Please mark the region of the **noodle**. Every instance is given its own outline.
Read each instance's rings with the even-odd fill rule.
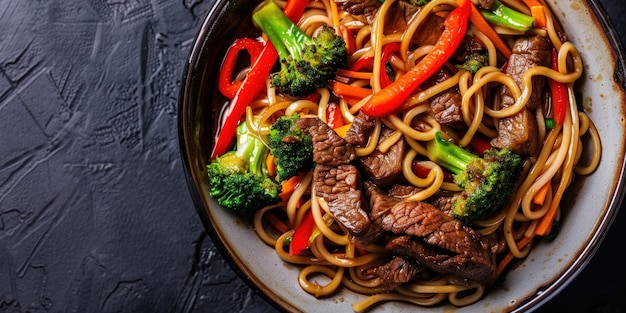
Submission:
[[[537,151],[525,157],[523,173],[507,203],[500,211],[485,219],[471,222],[471,227],[480,235],[495,238],[498,267],[506,267],[505,258],[526,258],[547,217],[561,218],[561,200],[576,175],[591,175],[599,165],[602,151],[600,136],[591,118],[579,109],[574,95],[575,83],[582,75],[583,63],[576,47],[570,41],[563,41],[562,30],[548,6],[541,0],[545,7],[546,29],[534,29],[525,33],[548,38],[558,54],[556,71],[543,65],[526,70],[519,83],[502,69],[505,60],[499,59],[497,48],[489,37],[473,23],[469,23],[468,34],[474,36],[488,55],[487,65],[473,74],[465,70],[457,70],[451,60],[444,66],[451,75],[426,88],[418,88],[395,114],[373,119],[373,127],[366,143],[355,148],[356,157],[365,157],[377,153],[386,153],[401,141],[407,144],[402,159],[402,174],[404,183],[415,187],[417,191],[407,196],[406,201],[429,201],[439,196],[459,194],[463,189],[446,178],[442,167],[427,159],[426,142],[433,140],[438,132],[445,139],[467,148],[477,136],[496,138],[500,121],[525,110],[533,92],[535,78],[551,79],[566,86],[569,104],[563,122],[553,128],[545,126],[554,111],[553,98],[543,95],[541,104],[532,113],[532,120],[537,123]],[[344,288],[368,297],[352,306],[357,313],[387,301],[400,301],[422,306],[432,306],[447,303],[460,307],[477,302],[488,292],[490,286],[424,270],[413,280],[390,290],[373,270],[389,261],[392,253],[381,245],[361,245],[356,237],[333,214],[326,200],[317,194],[314,185],[314,170],[306,173],[288,198],[279,204],[261,209],[254,214],[253,225],[261,241],[273,248],[280,259],[288,263],[302,265],[297,281],[303,290],[316,297],[329,296]],[[408,17],[404,29],[388,29],[394,22],[391,17],[400,0],[386,0],[379,6],[370,26],[363,16],[353,15],[329,0],[315,0],[310,2],[298,24],[310,37],[325,24],[332,26],[353,45],[347,64],[352,64],[364,58],[373,58],[371,66],[359,71],[357,76],[347,65],[338,79],[353,86],[371,89],[373,94],[382,89],[381,78],[391,69],[391,80],[401,77],[434,49],[433,45],[417,46],[415,39],[427,19],[433,15],[443,17],[458,4],[453,0],[432,0]],[[328,123],[327,113],[332,102],[338,103],[343,123],[354,123],[357,115],[369,98],[349,99],[333,94],[326,88],[319,88],[314,96],[298,98],[281,95],[268,81],[266,90],[246,109],[245,123],[260,139],[269,134],[271,124],[281,116],[297,114],[315,117]],[[457,90],[460,96],[460,125],[446,125],[440,122],[433,112],[431,101],[450,90]],[[308,250],[299,255],[290,255],[286,242],[309,213],[314,217],[314,229]],[[511,47],[516,38],[525,35],[521,32],[494,27]],[[383,63],[383,47],[391,43],[401,46],[387,63]],[[505,4],[530,15],[528,7],[521,0],[500,0]],[[496,90],[507,90],[514,101],[511,106],[501,105],[502,97]],[[426,169],[429,174],[420,176],[415,172],[415,165]],[[243,80],[249,68],[237,73],[236,80]],[[271,219],[287,226],[272,226]],[[545,197],[537,201],[539,193],[546,191]]]

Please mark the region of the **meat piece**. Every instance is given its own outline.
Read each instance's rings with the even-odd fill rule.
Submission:
[[[355,117],[351,125],[346,134],[345,139],[348,143],[356,147],[363,147],[367,145],[373,129],[375,126],[375,119],[359,111],[359,113]]]
[[[342,164],[347,164],[356,158],[354,147],[349,144],[324,122],[318,118],[299,118],[296,123],[302,130],[311,135],[314,149],[313,152],[313,161],[318,164],[323,164],[336,166]]]
[[[485,9],[489,9],[493,6],[494,2],[494,0],[479,0],[479,6]]]
[[[456,196],[440,196],[431,201],[430,203],[441,211],[449,215],[451,214],[453,204],[456,200]]]
[[[461,110],[462,104],[462,97],[457,87],[454,87],[446,90],[429,99],[429,112],[440,124],[453,127],[465,126]],[[448,79],[453,76],[444,68],[442,68],[434,75],[425,81],[421,86],[422,88],[426,89],[438,84]]]
[[[359,188],[359,173],[355,166],[346,164],[336,166],[330,166],[319,164],[314,168],[314,178],[313,182],[316,195],[323,198],[327,203],[331,214],[353,235],[363,244],[369,244],[378,241],[381,237],[383,232],[379,227],[371,222],[369,218],[369,209],[365,201]]]
[[[371,179],[375,183],[379,186],[385,187],[403,180],[403,166],[402,166],[404,155],[406,148],[406,144],[403,138],[401,138],[385,152],[377,150],[366,156],[358,158],[359,163],[364,171]],[[389,128],[384,128],[379,139],[379,143],[388,138],[395,132]]]
[[[448,222],[457,221],[452,217],[445,214],[433,206],[427,203],[418,201],[400,201],[389,209],[385,209],[384,213],[380,215],[381,227],[385,230],[398,234],[406,234],[423,237],[428,236],[439,229],[443,225]],[[378,208],[372,208],[373,213]]]
[[[367,22],[367,23],[372,24],[375,18],[376,13],[381,4],[381,2],[377,0],[334,0],[338,7],[343,10],[353,15],[358,16],[363,16]]]
[[[444,24],[445,18],[434,14],[429,14],[427,18],[424,20],[415,33],[413,40],[413,42],[419,46],[435,45],[439,39],[444,30]]]
[[[408,282],[415,278],[420,271],[421,270],[420,265],[415,259],[399,256],[397,256],[385,264],[375,268],[374,271],[381,279],[383,285],[390,290],[391,290],[400,285]]]
[[[416,259],[422,266],[439,273],[450,274],[465,279],[489,285],[494,282],[496,277],[496,268],[495,255],[488,253],[481,253],[476,255],[471,253],[456,254],[446,250],[431,246],[423,242],[419,237],[405,235],[393,238],[387,243],[386,248],[395,253],[408,256]]]
[[[463,278],[482,282],[491,281],[495,276],[495,256],[491,249],[496,244],[492,238],[483,237],[461,222],[428,203],[407,200],[386,194],[372,183],[365,183],[365,192],[370,204],[370,220],[382,229],[411,239],[395,248],[389,248],[391,251],[416,258],[425,266],[442,273],[451,273]],[[387,245],[395,245],[391,241]]]
[[[409,197],[422,190],[421,188],[416,187],[412,185],[409,186],[396,184],[391,187],[388,192],[388,195],[392,197],[403,198]]]
[[[394,32],[394,30],[404,30],[412,15],[419,10],[419,7],[411,4],[407,1],[400,1],[395,3],[390,8],[387,15],[385,29],[389,32]],[[362,16],[368,24],[372,24],[375,20],[375,16],[382,2],[377,0],[334,0],[338,7],[356,16]]]
[[[501,149],[508,146],[513,152],[524,155],[531,155],[536,151],[537,145],[537,129],[536,120],[534,116],[534,110],[540,103],[542,90],[545,83],[545,77],[541,76],[535,76],[532,80],[532,92],[525,108],[513,116],[506,118],[500,120],[498,126],[498,136],[491,141],[492,145]],[[521,88],[522,78],[525,72],[529,69],[538,66],[549,66],[551,54],[551,46],[546,38],[539,36],[519,38],[515,43],[512,50],[513,52],[509,60],[505,73],[513,78]],[[503,86],[500,92],[501,96],[501,107],[504,108],[512,106],[516,102],[508,88]]]
[[[348,165],[330,166],[322,164],[318,164],[315,168],[313,182],[316,195],[324,198],[328,202],[334,200],[342,194],[354,190],[359,190],[360,175],[356,167],[352,165]]]

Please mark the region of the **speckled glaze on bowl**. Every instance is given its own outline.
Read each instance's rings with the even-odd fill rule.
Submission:
[[[539,243],[521,265],[508,273],[506,281],[489,292],[483,300],[458,310],[464,312],[485,312],[526,311],[536,308],[563,289],[586,265],[598,247],[618,210],[624,193],[624,160],[626,141],[624,56],[615,32],[598,1],[560,0],[548,1],[572,42],[576,45],[582,55],[585,66],[581,88],[584,106],[598,127],[603,143],[603,156],[599,167],[594,174],[575,184],[564,197],[563,226],[558,237],[552,243]],[[233,38],[245,35],[239,31],[250,21],[250,12],[259,0],[218,0],[207,15],[198,33],[185,69],[181,87],[179,107],[179,132],[181,153],[191,193],[201,219],[216,245],[220,248],[224,256],[245,281],[258,290],[279,309],[291,312],[352,312],[351,305],[364,297],[345,290],[326,299],[317,299],[301,290],[297,282],[298,268],[285,263],[268,247],[259,240],[248,223],[239,219],[220,207],[207,196],[207,178],[205,172],[217,125],[214,121],[224,101],[217,90],[216,77],[224,51]],[[374,312],[417,311],[415,306],[399,303],[387,303],[375,308]],[[420,312],[450,312],[458,309],[450,306],[440,306],[435,308],[419,308]]]

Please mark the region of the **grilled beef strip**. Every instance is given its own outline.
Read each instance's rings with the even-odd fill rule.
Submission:
[[[390,147],[388,151],[384,152],[377,150],[366,156],[357,158],[360,166],[368,177],[378,186],[385,187],[404,180],[403,169],[402,164],[406,148],[406,143],[402,137],[395,144]],[[379,143],[390,137],[395,132],[387,127],[383,128],[379,139]]]
[[[345,140],[350,144],[356,147],[362,147],[367,146],[372,133],[372,131],[375,126],[375,119],[359,111],[359,113],[355,116],[353,121],[350,127],[346,133]]]
[[[492,250],[494,243],[492,239],[484,237],[474,232],[471,228],[432,205],[425,202],[408,201],[404,198],[387,195],[379,188],[371,183],[364,183],[365,192],[370,204],[370,219],[383,230],[396,234],[397,238],[407,237],[403,239],[393,239],[387,243],[387,248],[395,253],[416,258],[424,266],[441,273],[450,273],[462,278],[485,283],[491,283],[495,277],[495,255]],[[397,193],[403,195],[407,195],[406,191]]]
[[[532,80],[532,92],[525,108],[513,116],[501,119],[498,124],[498,136],[491,141],[492,146],[502,149],[508,147],[514,152],[523,155],[532,155],[536,150],[538,145],[537,140],[537,125],[534,113],[535,108],[540,104],[542,90],[545,83],[545,77],[541,76],[535,76]],[[539,36],[522,37],[516,41],[513,47],[511,56],[508,62],[505,73],[511,76],[521,88],[522,78],[525,72],[529,69],[538,66],[549,66],[551,54],[551,45],[546,38]],[[501,97],[501,107],[506,108],[511,106],[516,102],[508,88],[502,86],[500,93]]]
[[[415,259],[423,266],[435,272],[446,274],[451,274],[457,277],[471,281],[482,283],[488,285],[494,282],[496,278],[496,267],[495,258],[492,253],[488,258],[481,257],[482,253],[476,255],[472,253],[456,254],[436,246],[429,245],[416,236],[402,235],[391,239],[387,244],[386,248],[394,253],[411,257]]]
[[[404,283],[410,282],[412,280],[421,272],[421,266],[415,259],[402,256],[397,256],[392,258],[389,262],[374,269],[374,273],[380,277],[384,286],[388,289],[391,290]]]
[[[309,117],[311,118],[299,118],[296,123],[302,130],[311,135],[314,149],[313,152],[313,163],[335,166],[349,163],[356,158],[355,150],[353,146],[349,144],[330,127],[328,125],[318,118]]]
[[[344,164],[337,166],[330,166],[322,164],[318,164],[315,168],[313,182],[316,195],[323,198],[327,203],[331,214],[354,236],[363,244],[369,244],[377,242],[381,237],[383,233],[381,229],[370,221],[369,214],[369,208],[362,195],[360,188],[360,182],[359,173],[356,167],[348,164]]]

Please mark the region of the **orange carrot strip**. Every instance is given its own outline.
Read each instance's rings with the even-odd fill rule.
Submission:
[[[269,176],[274,177],[276,176],[276,171],[275,158],[272,154],[268,154],[267,158],[266,159],[266,165],[268,173]]]
[[[300,174],[292,177],[282,182],[282,188],[281,192],[279,196],[282,200],[283,201],[287,201],[289,197],[295,189],[300,183],[303,178],[305,173],[300,173]]]
[[[370,72],[365,72],[355,71],[344,69],[339,69],[336,71],[336,75],[350,78],[361,79],[371,79],[371,78],[373,74]]]
[[[469,19],[475,26],[491,40],[496,48],[504,57],[508,59],[512,53],[511,49],[509,47],[502,39],[498,34],[485,19],[475,6],[472,3],[472,10],[470,14]],[[461,0],[457,0],[458,4]]]
[[[281,233],[286,233],[289,229],[289,227],[281,220],[273,214],[271,213],[267,213],[262,216],[273,226],[273,227]]]
[[[497,276],[499,276],[507,266],[514,258],[513,254],[509,251],[507,254],[498,265],[496,270]],[[518,241],[516,245],[519,250],[520,248],[520,250],[530,243],[534,237],[528,237],[524,236],[523,238]]]
[[[546,15],[544,10],[544,6],[538,1],[536,0],[523,0],[524,3],[530,8],[532,17],[535,19],[535,24],[537,27],[544,28],[547,26]]]
[[[341,97],[348,97],[361,99],[366,97],[372,95],[372,90],[368,88],[360,87],[336,81],[334,81],[332,85],[332,89],[335,94]]]
[[[537,204],[538,205],[543,205],[545,201],[545,199],[549,189],[550,189],[550,182],[548,182],[537,192],[533,198],[533,203]]]
[[[336,28],[337,27],[340,25],[339,22],[339,16],[337,4],[336,5],[335,1],[330,1],[330,5],[332,16],[332,20],[333,24],[332,26]]]

